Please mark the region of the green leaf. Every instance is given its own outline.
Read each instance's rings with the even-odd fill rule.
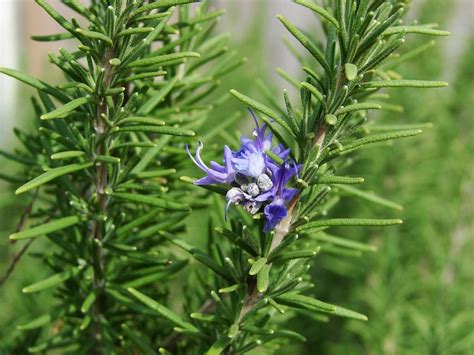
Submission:
[[[340,246],[356,250],[363,251],[376,251],[376,247],[362,243],[361,243],[343,238],[338,237],[324,233],[320,232],[310,236],[313,237],[311,238],[321,241],[332,244],[333,245]]]
[[[196,134],[192,130],[176,127],[164,126],[138,125],[135,126],[127,126],[122,128],[116,133],[133,132],[145,132],[156,133],[165,135],[180,136],[184,136],[191,137]]]
[[[25,192],[35,188],[64,175],[91,167],[93,164],[91,161],[86,163],[76,164],[72,164],[56,168],[51,169],[35,178],[18,188],[15,192],[17,195]]]
[[[422,129],[429,128],[433,128],[433,123],[429,122],[425,122],[427,123],[411,124],[405,124],[383,125],[370,125],[364,126],[370,131],[390,131],[403,130]]]
[[[143,195],[127,193],[120,193],[116,192],[111,195],[117,198],[122,199],[129,201],[141,203],[158,207],[168,210],[179,211],[186,211],[186,212],[190,211],[190,207],[188,205],[152,196]]]
[[[215,230],[218,233],[224,236],[230,240],[231,242],[236,244],[241,248],[253,256],[257,256],[258,254],[258,246],[251,243],[253,239],[246,238],[243,238],[239,235],[228,229],[227,229],[220,227],[216,227]]]
[[[37,165],[36,161],[22,154],[17,154],[19,153],[14,154],[1,150],[0,151],[0,156],[3,156],[8,159],[19,163],[24,165],[31,166]]]
[[[299,333],[293,331],[287,330],[279,330],[269,337],[276,337],[274,338],[281,337],[286,337],[297,340],[297,341],[306,342],[306,338],[302,335]]]
[[[177,26],[180,27],[190,26],[195,25],[201,23],[210,21],[216,18],[221,17],[224,13],[225,15],[225,10],[218,10],[216,11],[212,11],[208,13],[201,15],[195,16],[194,18],[190,18],[178,23]]]
[[[351,250],[347,248],[342,248],[338,247],[333,244],[323,244],[325,245],[321,245],[322,251],[325,253],[331,254],[333,255],[347,257],[345,256],[354,257],[360,257],[364,254],[359,250]]]
[[[336,306],[336,309],[332,314],[342,317],[365,321],[368,321],[368,317],[362,314],[342,307]]]
[[[120,158],[115,157],[106,155],[98,155],[94,158],[96,162],[100,162],[108,164],[119,164],[120,162]]]
[[[277,17],[287,29],[313,56],[321,65],[329,73],[331,70],[323,55],[316,45],[309,40],[303,33],[286,18],[282,15],[278,15]]]
[[[65,151],[52,154],[50,157],[53,160],[65,160],[78,157],[85,155],[85,152],[76,150],[73,150],[69,151]]]
[[[162,70],[158,70],[160,71],[147,72],[134,75],[127,77],[122,79],[122,82],[126,83],[127,82],[132,82],[132,81],[144,79],[157,77],[158,76],[162,76],[167,74],[167,72]]]
[[[155,118],[149,117],[130,116],[121,120],[117,123],[118,126],[122,125],[126,123],[141,123],[149,125],[161,126],[165,125],[165,122],[161,120]]]
[[[202,253],[202,251],[190,244],[186,241],[170,233],[164,232],[159,233],[162,235],[172,243],[191,254]]]
[[[355,104],[349,105],[348,106],[340,108],[335,114],[337,116],[341,115],[355,111],[361,110],[376,109],[380,109],[383,107],[379,104],[375,103],[359,103]]]
[[[376,195],[376,194],[360,190],[352,187],[346,186],[338,186],[338,189],[351,195],[359,197],[363,199],[383,206],[397,210],[403,210],[403,206],[397,203],[393,202],[389,200]]]
[[[59,33],[61,34],[43,35],[37,35],[31,36],[31,39],[35,41],[43,42],[56,41],[75,38],[74,37],[72,34],[68,33]]]
[[[72,34],[74,35],[75,33],[75,27],[69,22],[61,15],[55,10],[44,0],[35,0],[37,4],[43,8],[56,22]]]
[[[161,209],[159,208],[154,208],[147,213],[143,214],[139,217],[126,224],[124,224],[118,228],[116,229],[116,233],[119,237],[124,235],[132,231],[136,228],[145,223],[156,217],[161,211]]]
[[[216,320],[216,316],[214,315],[207,314],[196,312],[195,313],[191,313],[190,316],[191,318],[206,322],[212,322]]]
[[[61,91],[46,83],[40,80],[28,75],[18,71],[10,69],[4,68],[0,68],[0,73],[7,75],[16,79],[36,89],[44,92],[53,96],[57,98],[63,102],[69,101],[69,98],[65,95]]]
[[[307,82],[304,82],[300,83],[300,85],[301,87],[306,89],[325,107],[326,107],[326,103],[323,95],[318,89],[309,83]]]
[[[276,71],[281,77],[287,81],[296,88],[299,88],[300,86],[298,80],[290,75],[282,69],[280,68],[276,68]]]
[[[351,63],[346,63],[344,67],[345,69],[345,73],[347,80],[351,81],[357,78],[358,70],[357,66]]]
[[[96,294],[93,290],[86,298],[83,303],[81,307],[81,312],[83,313],[87,313],[92,305],[93,305],[96,299]]]
[[[178,82],[180,77],[176,76],[171,80],[162,88],[157,93],[152,95],[138,110],[137,113],[140,115],[146,115],[150,113],[158,104],[164,100]]]
[[[170,233],[164,231],[160,231],[159,234],[165,237],[167,240],[181,248],[192,255],[198,261],[219,275],[231,282],[234,281],[227,272],[228,271],[218,264],[211,258],[206,254],[199,249],[180,238]]]
[[[276,300],[281,304],[287,305],[292,307],[297,306],[304,306],[304,308],[320,311],[326,311],[333,312],[336,310],[336,306],[329,304],[313,298],[298,294],[294,293],[287,293],[277,297]]]
[[[257,289],[260,293],[264,293],[268,288],[269,284],[269,274],[271,267],[270,265],[266,264],[261,268],[257,274]]]
[[[54,220],[49,222],[35,227],[11,234],[9,237],[12,240],[18,240],[36,237],[58,231],[67,228],[76,224],[80,221],[79,217],[75,216],[70,216]]]
[[[326,10],[322,7],[315,4],[314,2],[306,0],[294,0],[294,2],[310,9],[325,19],[330,23],[337,29],[335,30],[339,30],[339,24],[337,20]]]
[[[260,103],[242,94],[237,91],[232,89],[230,91],[232,95],[245,104],[259,112],[260,112],[269,117],[273,119],[280,125],[285,129],[294,137],[296,137],[294,132],[284,120],[280,116],[280,115],[267,106]],[[265,117],[261,118],[271,127],[275,126],[273,122]]]
[[[379,81],[373,81],[367,82],[362,84],[363,87],[372,88],[398,87],[422,88],[437,88],[444,87],[448,85],[448,83],[443,81],[434,81],[412,80],[381,80]]]
[[[132,67],[140,67],[154,65],[158,65],[167,62],[185,58],[200,58],[200,54],[196,52],[179,52],[181,53],[176,53],[150,57],[136,60],[128,64],[127,67],[131,68]]]
[[[228,270],[223,267],[215,262],[211,257],[202,252],[198,252],[197,254],[196,252],[192,254],[195,259],[201,263],[206,266],[217,274],[229,281],[234,281],[235,283],[235,279],[229,274]]]
[[[24,323],[17,325],[17,329],[20,330],[29,330],[39,328],[51,322],[51,317],[48,313],[39,317]]]
[[[267,262],[267,258],[263,257],[255,261],[255,262],[252,266],[249,271],[249,275],[256,275],[263,267],[266,263]]]
[[[334,219],[330,219],[314,221],[301,226],[296,229],[298,231],[307,231],[315,228],[337,226],[386,226],[399,224],[404,223],[399,219],[374,219],[352,218],[336,218]]]
[[[97,17],[84,5],[81,2],[81,0],[62,0],[63,3],[67,6],[83,16],[89,20],[94,23],[97,21]]]
[[[451,33],[447,31],[440,30],[434,29],[424,26],[393,26],[384,31],[383,34],[385,36],[397,34],[402,33],[410,33],[423,34],[437,36],[447,36],[451,35]]]
[[[113,43],[113,42],[111,38],[99,32],[87,30],[79,28],[77,28],[76,31],[79,34],[88,38],[102,41],[112,47]]]
[[[79,267],[75,267],[68,270],[54,275],[48,278],[33,284],[24,288],[23,288],[22,292],[27,293],[32,293],[42,291],[46,289],[57,285],[62,283],[67,280],[77,275],[81,270]]]
[[[144,179],[149,179],[159,177],[168,176],[173,174],[176,173],[176,169],[163,169],[161,170],[146,171],[136,174],[137,178]]]
[[[287,112],[288,121],[292,128],[296,136],[298,136],[300,131],[300,130],[290,99],[288,93],[288,92],[285,88],[284,93],[284,99]]]
[[[215,342],[211,346],[206,353],[206,355],[220,355],[231,342],[233,340],[226,335],[220,338]]]
[[[235,284],[233,285],[228,287],[222,288],[217,291],[220,293],[230,293],[235,291],[240,288],[240,286],[239,284]]]
[[[138,8],[133,14],[133,16],[134,16],[141,13],[150,11],[154,9],[157,9],[166,8],[178,5],[182,5],[201,1],[202,0],[155,0],[154,2],[144,5]]]
[[[169,309],[140,292],[132,288],[128,288],[127,290],[140,301],[158,314],[167,319],[178,326],[192,332],[197,332],[199,331],[195,326],[190,323],[185,321],[178,315]]]
[[[75,99],[67,103],[63,106],[55,110],[45,114],[41,115],[40,119],[45,120],[53,119],[58,118],[63,118],[65,117],[72,112],[77,108],[89,102],[90,98],[90,96],[85,96],[87,97],[83,97]]]
[[[326,176],[322,176],[315,180],[314,184],[359,184],[364,182],[364,178],[360,177],[348,177],[342,176],[328,175],[324,175]],[[313,186],[313,183],[309,184]]]
[[[304,251],[306,250],[282,253],[278,254],[271,258],[271,261],[278,262],[284,262],[290,260],[304,258],[308,258],[313,257],[317,255],[320,249],[318,248],[315,250],[310,250]]]
[[[121,60],[118,58],[113,58],[109,60],[109,64],[113,66],[119,66],[121,64]]]
[[[383,66],[385,70],[393,68],[408,60],[416,57],[427,50],[428,49],[432,47],[437,43],[433,40],[417,47],[412,50],[405,53],[404,53],[398,57],[394,58],[391,58],[389,63],[388,63]]]
[[[291,307],[307,309],[322,312],[336,315],[348,318],[367,321],[367,317],[365,315],[337,306],[323,302],[313,298],[298,294],[294,293],[289,293],[276,297],[276,299],[279,303],[287,305]]]
[[[130,280],[123,284],[122,286],[126,288],[133,287],[133,288],[140,287],[154,283],[158,281],[165,280],[174,275],[181,270],[188,264],[188,260],[181,260],[170,265],[165,267],[158,271],[154,271],[147,275]]]
[[[336,116],[332,114],[326,114],[324,118],[326,124],[330,126],[335,126],[337,122],[337,116]]]
[[[229,327],[228,336],[228,337],[233,339],[234,338],[236,337],[239,331],[239,325],[234,323]]]
[[[154,28],[152,27],[135,27],[133,28],[129,28],[118,33],[117,36],[117,37],[134,35],[139,34],[148,33],[153,32]]]
[[[266,298],[271,306],[275,308],[279,313],[284,314],[285,312],[285,310],[272,298],[268,296],[266,296]]]
[[[273,161],[279,165],[282,165],[284,162],[284,160],[280,158],[277,154],[274,153],[270,150],[266,150],[265,153],[268,157],[272,159]]]
[[[388,140],[404,138],[414,136],[423,132],[420,130],[407,130],[405,131],[401,131],[374,135],[355,140],[347,145],[340,148],[334,150],[329,153],[331,155],[343,155],[351,152],[363,146],[370,144],[386,141]]]

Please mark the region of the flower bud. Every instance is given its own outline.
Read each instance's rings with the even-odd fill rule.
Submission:
[[[256,183],[250,183],[246,185],[242,185],[241,188],[244,192],[248,193],[250,196],[254,197],[259,195],[260,194],[260,190]]]
[[[235,187],[232,187],[226,194],[226,199],[232,203],[237,204],[244,198],[243,193],[244,192],[240,189]]]
[[[257,185],[262,192],[264,192],[268,191],[273,187],[273,183],[270,178],[266,175],[264,174],[262,174],[258,176],[257,181]]]

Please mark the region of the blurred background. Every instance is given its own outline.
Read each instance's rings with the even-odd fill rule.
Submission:
[[[452,37],[436,39],[437,45],[401,68],[401,75],[411,79],[447,80],[451,86],[441,90],[417,90],[403,89],[391,91],[391,109],[370,117],[375,120],[390,124],[431,122],[434,126],[417,138],[360,153],[346,174],[366,177],[365,188],[402,204],[403,212],[392,212],[348,198],[343,200],[335,213],[341,215],[403,218],[405,222],[402,226],[373,233],[367,229],[344,231],[345,235],[358,240],[369,241],[379,249],[370,255],[321,255],[312,270],[318,297],[368,314],[369,322],[364,323],[335,319],[325,325],[303,314],[291,320],[293,328],[307,336],[308,343],[289,345],[284,352],[292,354],[474,354],[474,145],[472,104],[474,100],[474,0],[415,0],[408,21],[416,19],[421,23],[439,23],[441,28],[451,31]],[[227,9],[218,30],[232,33],[233,49],[249,59],[246,64],[227,77],[221,88],[221,93],[233,88],[265,102],[257,78],[270,88],[276,100],[281,102],[283,88],[293,88],[274,71],[278,67],[298,78],[304,78],[297,61],[282,41],[287,35],[275,16],[281,12],[309,32],[317,34],[320,28],[311,13],[287,0],[214,0],[215,7]],[[52,43],[32,42],[29,36],[60,32],[56,24],[31,0],[0,0],[0,66],[18,69],[49,82],[60,82],[59,72],[48,66],[47,53],[72,44],[66,41]],[[25,314],[40,314],[51,303],[47,293],[34,297],[21,295],[21,288],[46,274],[47,270],[33,257],[26,255],[20,262],[9,280],[0,287],[0,354],[16,334],[15,326]],[[7,77],[0,76],[0,118],[2,125],[0,132],[0,149],[10,151],[15,149],[14,127],[28,127],[32,112],[29,98],[33,91]],[[13,196],[13,188],[0,180],[0,277],[22,245],[9,243],[7,237],[19,221],[21,208],[28,202]],[[242,105],[230,98],[223,112],[215,111],[216,120],[231,111],[244,111]],[[432,39],[413,35],[408,37],[407,48],[414,48]],[[67,17],[73,16],[58,0],[48,1]],[[12,166],[0,154],[0,173]],[[30,249],[31,253],[47,246],[39,242]],[[240,128],[245,131],[246,118]]]

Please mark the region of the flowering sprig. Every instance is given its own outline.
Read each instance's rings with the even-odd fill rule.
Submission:
[[[223,166],[214,161],[210,161],[211,169],[204,163],[201,157],[202,144],[200,141],[194,158],[186,145],[187,152],[189,156],[198,167],[208,175],[195,181],[196,185],[226,184],[229,188],[226,194],[227,205],[225,211],[226,219],[228,209],[231,204],[243,206],[246,211],[253,215],[263,210],[267,221],[264,227],[265,232],[272,230],[287,214],[287,203],[296,196],[298,190],[294,188],[287,188],[286,185],[293,177],[297,175],[300,168],[295,162],[288,158],[291,149],[286,149],[282,144],[272,147],[272,132],[266,133],[267,124],[260,126],[254,113],[250,110],[256,126],[253,132],[253,139],[245,136],[241,137],[241,146],[238,151],[233,151],[225,144]]]
[[[420,25],[401,25],[407,1],[397,0],[325,1],[323,7],[310,0],[294,0],[320,17],[326,40],[314,41],[284,16],[277,16],[283,25],[310,54],[307,59],[299,56],[306,79],[298,85],[299,80],[281,71],[282,77],[300,89],[301,106],[294,106],[286,92],[283,105],[278,105],[277,100],[266,91],[270,107],[231,89],[232,94],[245,105],[262,114],[265,130],[259,127],[254,131],[255,139],[241,139],[242,146],[236,153],[225,147],[224,166],[213,162],[209,169],[199,156],[203,145],[198,146],[195,162],[208,176],[196,181],[197,185],[217,184],[226,186],[227,206],[233,203],[242,205],[251,213],[263,212],[267,221],[263,230],[243,213],[230,218],[230,228],[216,227],[209,237],[208,257],[186,242],[173,235],[166,235],[169,241],[190,253],[216,275],[203,287],[190,279],[190,290],[200,290],[203,302],[191,316],[201,333],[209,338],[207,354],[226,354],[243,353],[275,339],[289,338],[304,340],[303,336],[282,328],[285,319],[277,314],[287,312],[287,307],[313,313],[318,319],[328,320],[323,313],[367,321],[365,315],[321,301],[308,294],[314,286],[307,271],[319,249],[342,257],[373,250],[370,246],[326,234],[326,230],[334,226],[355,226],[378,227],[399,224],[401,219],[345,218],[328,218],[331,209],[344,193],[392,208],[399,205],[348,185],[363,183],[364,178],[335,175],[350,162],[346,155],[370,144],[413,136],[422,132],[415,125],[396,131],[370,135],[369,125],[364,128],[369,110],[385,108],[380,103],[368,101],[376,98],[374,94],[383,87],[408,87],[425,88],[446,86],[445,82],[412,80],[403,80],[393,69],[392,55],[404,43],[407,32],[446,36],[447,32]],[[275,154],[264,131],[268,128],[283,145]],[[266,180],[265,175],[270,183],[264,192],[257,182]],[[415,54],[409,53],[394,62],[398,64]],[[300,165],[287,158],[291,147],[291,157]],[[222,189],[207,188],[222,194]],[[286,185],[292,180],[297,188]],[[211,227],[215,224],[211,211]]]

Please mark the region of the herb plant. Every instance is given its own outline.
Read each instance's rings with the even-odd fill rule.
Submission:
[[[79,353],[141,353],[230,354],[245,353],[259,346],[275,352],[284,341],[305,340],[301,334],[285,328],[285,321],[296,312],[311,312],[317,321],[333,315],[367,321],[363,314],[314,298],[308,270],[319,250],[340,254],[371,250],[370,246],[326,233],[329,228],[351,226],[378,227],[399,224],[399,219],[327,217],[343,192],[380,204],[394,206],[390,201],[351,186],[364,182],[364,178],[340,175],[351,162],[350,154],[373,144],[421,134],[418,126],[409,124],[399,129],[384,128],[382,133],[370,135],[365,127],[369,111],[384,108],[372,100],[382,97],[381,89],[397,87],[430,88],[446,86],[445,82],[402,79],[393,69],[415,53],[397,54],[407,34],[448,35],[430,25],[405,25],[402,21],[407,1],[355,0],[324,1],[323,6],[309,0],[294,0],[321,18],[324,41],[304,32],[282,15],[278,19],[311,56],[307,60],[300,56],[306,79],[302,83],[281,72],[300,92],[298,105],[284,92],[282,106],[272,97],[268,106],[232,89],[231,94],[251,109],[256,126],[251,137],[235,137],[218,125],[220,135],[226,139],[223,151],[213,145],[205,157],[202,142],[198,142],[195,154],[189,146],[196,131],[204,143],[218,132],[205,122],[212,107],[226,102],[211,95],[222,76],[242,63],[227,51],[225,36],[213,36],[213,28],[220,11],[209,11],[207,2],[191,9],[189,0],[95,0],[88,8],[76,0],[62,1],[87,20],[87,26],[80,26],[76,19],[66,20],[43,0],[35,0],[67,31],[58,35],[35,37],[39,40],[75,39],[80,43],[74,53],[61,49],[59,55],[50,55],[50,61],[65,73],[66,83],[57,87],[10,69],[0,71],[38,89],[39,99],[34,98],[36,132],[17,132],[25,150],[4,155],[26,166],[18,176],[2,175],[6,180],[23,183],[15,192],[32,196],[23,219],[33,219],[32,227],[21,228],[9,237],[13,240],[30,239],[45,235],[55,246],[40,255],[53,275],[22,290],[27,294],[55,287],[56,309],[19,326],[26,331],[35,331],[38,339],[31,352],[60,348]],[[206,210],[210,217],[207,249],[199,249],[184,237],[190,208]],[[172,277],[189,263],[179,247],[205,267],[189,269],[182,311],[172,310]],[[207,175],[197,180],[178,174],[193,162]],[[236,116],[229,115],[226,125],[234,122]]]

